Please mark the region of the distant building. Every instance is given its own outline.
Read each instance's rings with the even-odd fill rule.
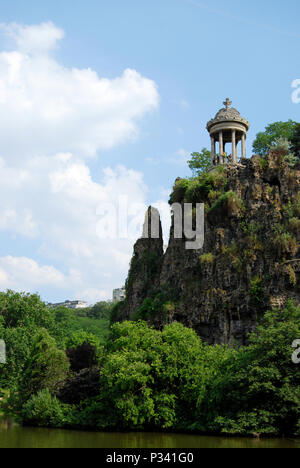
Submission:
[[[83,309],[88,307],[88,305],[86,302],[77,300],[76,301],[72,301],[68,300],[67,301],[59,303],[55,303],[53,304],[49,303],[48,305],[50,308],[63,307],[64,307],[75,310],[78,309]]]
[[[113,290],[113,302],[119,302],[125,300],[125,287]]]

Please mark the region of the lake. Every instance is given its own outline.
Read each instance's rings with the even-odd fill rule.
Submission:
[[[179,434],[143,433],[117,433],[89,432],[62,430],[34,428],[27,428],[16,425],[11,421],[0,421],[0,448],[136,448],[165,449],[200,448],[300,448],[300,440],[296,441],[284,439],[264,439],[260,440],[243,438],[208,437],[206,436]]]

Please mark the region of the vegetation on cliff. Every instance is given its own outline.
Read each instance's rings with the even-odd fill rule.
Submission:
[[[133,262],[130,268],[126,302],[120,306],[119,312],[115,317],[115,321],[144,319],[159,329],[174,320],[194,329],[206,341],[212,344],[248,344],[248,334],[255,329],[261,316],[269,309],[277,307],[282,309],[290,299],[300,303],[300,278],[299,241],[300,237],[299,198],[300,169],[291,153],[290,144],[280,136],[281,125],[273,124],[270,128],[268,154],[258,155],[242,161],[239,166],[221,165],[205,173],[207,152],[194,153],[190,165],[195,175],[191,178],[177,179],[170,197],[170,204],[201,203],[205,204],[205,242],[202,251],[186,251],[184,239],[174,238],[174,225],[172,225],[169,246],[164,254],[151,242],[138,241],[135,248],[139,261],[139,272],[143,271],[143,257],[148,258],[151,252],[155,251],[158,268],[144,279],[135,270]],[[289,123],[284,128],[298,129],[297,125]]]

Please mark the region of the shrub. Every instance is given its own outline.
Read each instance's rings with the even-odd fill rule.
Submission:
[[[262,229],[262,225],[259,223],[255,222],[247,223],[246,221],[242,221],[241,224],[241,228],[243,233],[250,236],[258,234]]]
[[[231,212],[231,213],[237,211],[243,211],[244,207],[242,200],[238,197],[236,193],[232,191],[229,191],[220,196],[213,205],[210,210],[210,212],[212,212],[222,206],[226,211],[227,214]]]
[[[258,308],[262,307],[262,306],[264,302],[264,295],[262,285],[262,280],[259,276],[255,276],[250,282],[251,289],[250,290],[251,301],[252,305]]]
[[[205,264],[212,264],[214,262],[214,258],[215,258],[213,254],[212,253],[208,253],[206,254],[202,254],[204,255],[200,256],[200,261],[202,265]]]
[[[32,396],[23,406],[20,416],[21,421],[25,425],[43,427],[61,428],[67,426],[70,422],[72,408],[59,402],[57,398],[52,396],[49,390],[47,389],[41,391],[36,395]]]
[[[175,203],[181,203],[183,200],[189,183],[189,179],[178,179],[175,183],[172,194],[171,194],[169,202],[171,205]]]
[[[261,168],[262,169],[264,170],[267,169],[268,165],[268,161],[263,157],[261,157],[259,161]]]
[[[210,193],[217,190],[221,193],[226,187],[227,183],[227,179],[224,167],[220,166],[208,173],[205,173],[198,177],[189,179],[181,179],[177,180],[173,189],[173,193],[171,195],[169,204],[185,202],[188,203],[197,203],[205,201]]]
[[[281,232],[283,233],[278,233],[273,240],[273,244],[277,250],[279,256],[287,254],[295,255],[298,250],[299,246],[297,241],[291,234],[286,232]]]
[[[300,233],[300,219],[298,218],[291,218],[289,221],[289,228],[291,231],[292,232],[297,235]]]
[[[166,285],[160,289],[153,292],[150,297],[146,298],[141,306],[137,311],[134,316],[134,320],[152,321],[156,318],[161,318],[165,323],[174,312],[176,302],[178,298],[178,292]]]
[[[227,257],[235,269],[236,271],[240,272],[242,269],[243,264],[243,260],[240,255],[240,250],[238,245],[234,242],[229,246],[225,247],[224,245],[222,248],[222,254]]]
[[[295,287],[297,283],[297,278],[293,267],[291,266],[293,265],[289,265],[288,269],[289,277],[289,281],[291,285],[291,286]]]
[[[294,217],[295,208],[293,204],[289,198],[288,204],[283,206],[283,210],[287,217],[289,219]]]
[[[296,217],[297,216],[300,217],[300,192],[298,192],[296,197],[295,197],[293,205],[294,209],[294,213]]]

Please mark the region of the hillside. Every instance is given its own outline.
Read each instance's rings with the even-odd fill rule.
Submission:
[[[116,308],[114,321],[145,319],[159,328],[168,323],[176,321],[194,329],[208,343],[246,344],[248,333],[255,328],[260,318],[266,310],[276,308],[283,309],[289,298],[300,304],[300,254],[299,249],[300,227],[300,196],[299,192],[300,168],[290,168],[279,151],[274,151],[266,158],[254,156],[238,165],[220,166],[196,179],[177,179],[169,203],[180,202],[205,203],[205,242],[202,251],[189,251],[185,249],[185,239],[174,239],[172,225],[169,246],[164,254],[162,234],[159,239],[139,239],[136,244],[127,282],[127,299]]]

